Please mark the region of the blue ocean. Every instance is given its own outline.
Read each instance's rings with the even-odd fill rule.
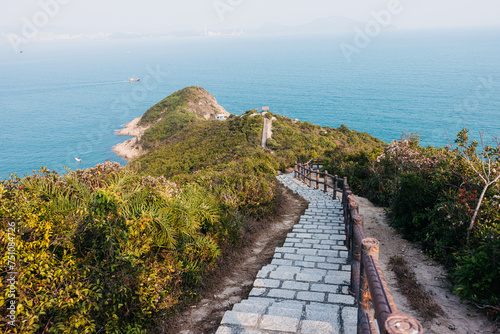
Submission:
[[[484,130],[486,139],[500,135],[500,32],[496,30],[444,31],[386,31],[352,54],[349,62],[339,46],[343,43],[353,44],[354,34],[303,36],[243,37],[130,40],[34,42],[26,45],[22,53],[15,53],[8,43],[0,44],[0,179],[8,178],[10,173],[28,174],[42,166],[64,173],[64,166],[73,169],[90,167],[107,159],[127,163],[112,152],[113,146],[129,138],[115,135],[115,131],[133,119],[140,116],[151,106],[172,93],[187,86],[199,85],[209,91],[228,112],[238,115],[251,109],[269,106],[272,112],[325,126],[337,127],[343,124],[358,131],[367,132],[387,142],[399,138],[404,131],[420,134],[422,145],[443,146],[453,141],[457,132],[465,125],[477,139]],[[127,80],[133,76],[141,78],[141,82],[131,83]],[[79,164],[74,157],[83,159]]]

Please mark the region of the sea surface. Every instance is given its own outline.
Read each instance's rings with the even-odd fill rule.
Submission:
[[[247,110],[269,106],[272,112],[325,126],[337,127],[343,124],[358,131],[367,132],[387,142],[397,139],[405,132],[420,133],[422,145],[443,146],[453,141],[457,132],[465,125],[477,139],[484,130],[486,139],[500,135],[500,30],[484,30],[456,31],[385,31],[360,48],[347,59],[339,47],[345,43],[355,46],[355,32],[336,35],[211,38],[87,41],[32,42],[25,45],[22,53],[15,53],[7,42],[0,45],[0,179],[8,178],[11,173],[23,175],[44,166],[64,173],[64,166],[73,169],[90,167],[107,159],[127,163],[111,151],[113,146],[129,138],[115,135],[115,131],[170,94],[187,86],[201,86],[208,90],[228,112],[239,115]],[[141,77],[141,82],[129,83],[128,77]],[[82,158],[79,164],[74,157]]]

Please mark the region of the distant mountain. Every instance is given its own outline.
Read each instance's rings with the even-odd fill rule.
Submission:
[[[296,25],[286,25],[274,23],[267,23],[255,29],[246,29],[236,28],[221,27],[219,28],[205,28],[205,31],[201,30],[192,30],[172,27],[163,29],[160,31],[150,33],[130,27],[121,31],[109,32],[101,32],[91,28],[87,29],[65,28],[55,26],[45,27],[35,39],[42,40],[71,39],[142,39],[147,38],[176,37],[215,36],[237,36],[245,34],[256,35],[292,35],[315,34],[327,34],[343,32],[352,32],[355,27],[364,26],[364,22],[338,16],[315,20],[306,24]],[[21,37],[21,26],[11,25],[0,26],[0,41],[8,41],[7,34],[14,34]]]
[[[323,33],[331,33],[352,31],[354,27],[363,24],[363,22],[343,17],[331,17],[323,19],[319,19],[306,24],[293,26],[272,23],[263,25],[255,30],[251,30],[250,33],[265,34],[300,34]]]

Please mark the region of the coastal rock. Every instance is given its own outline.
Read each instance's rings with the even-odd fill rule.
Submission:
[[[140,117],[126,124],[124,129],[118,130],[116,132],[117,135],[121,135],[134,136],[134,137],[122,143],[118,144],[113,147],[113,151],[118,155],[129,161],[134,159],[145,153],[139,143],[140,138],[144,133],[150,126],[139,126],[138,124],[142,118]]]
[[[197,87],[196,97],[189,101],[186,110],[191,112],[200,118],[203,118],[207,120],[215,120],[217,115],[221,114],[227,117],[229,117],[231,114],[218,104],[215,97],[202,88]]]

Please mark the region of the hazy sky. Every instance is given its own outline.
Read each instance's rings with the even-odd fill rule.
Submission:
[[[337,0],[170,0],[0,0],[0,27],[20,27],[23,23],[23,18],[33,21],[37,15],[39,20],[43,20],[43,11],[48,12],[53,11],[46,27],[68,29],[74,32],[114,32],[118,31],[139,32],[162,32],[174,29],[184,29],[201,30],[206,25],[211,29],[236,27],[249,28],[258,26],[265,23],[279,23],[291,25],[305,23],[321,18],[336,16],[341,16],[362,21],[371,20],[370,13],[374,10],[379,11],[388,7],[391,2],[400,4],[402,11],[393,17],[392,24],[399,28],[435,28],[487,26],[500,26],[500,0]]]

